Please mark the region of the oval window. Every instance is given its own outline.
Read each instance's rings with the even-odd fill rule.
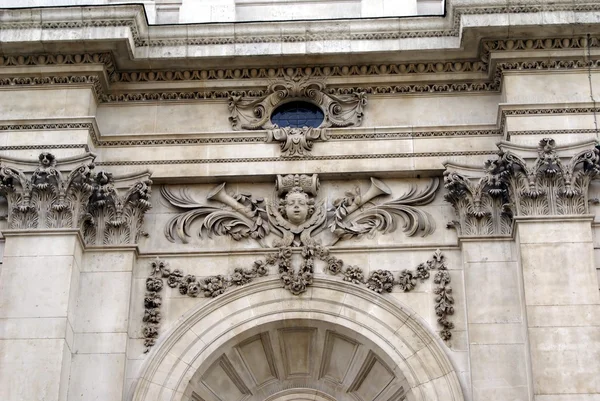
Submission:
[[[271,122],[280,127],[293,127],[298,128],[305,127],[312,127],[316,128],[320,126],[324,119],[324,113],[319,107],[311,103],[298,101],[292,101],[294,102],[285,103],[274,110],[271,116]]]

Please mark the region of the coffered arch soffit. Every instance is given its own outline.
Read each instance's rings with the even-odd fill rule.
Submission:
[[[456,372],[446,353],[447,349],[423,320],[408,308],[398,302],[346,283],[319,278],[307,293],[299,298],[284,290],[276,279],[262,279],[242,287],[189,312],[161,339],[150,353],[138,383],[131,396],[130,401],[179,400],[191,395],[190,381],[211,384],[211,374],[222,370],[244,396],[253,396],[253,391],[259,394],[257,382],[272,381],[273,400],[286,399],[279,386],[287,384],[294,386],[294,374],[290,370],[273,368],[273,376],[252,381],[248,379],[249,372],[269,372],[254,365],[240,371],[237,359],[233,364],[227,354],[231,347],[249,345],[253,340],[265,350],[264,333],[274,330],[283,335],[276,348],[270,345],[271,350],[281,349],[285,352],[286,340],[299,341],[296,337],[311,342],[318,333],[323,341],[329,336],[338,335],[345,342],[337,345],[366,344],[360,357],[352,365],[347,361],[348,376],[343,385],[359,399],[369,398],[368,386],[361,389],[361,385],[368,377],[374,365],[386,372],[395,387],[389,387],[388,399],[401,400],[403,396],[396,391],[403,387],[407,400],[449,400],[460,401],[464,400]],[[304,388],[314,387],[327,394],[326,387],[318,384],[327,374],[327,363],[321,359],[328,344],[324,342],[318,347],[322,352],[314,357],[320,362],[304,376]],[[292,332],[294,327],[302,332],[298,336]],[[301,363],[293,368],[302,369]]]

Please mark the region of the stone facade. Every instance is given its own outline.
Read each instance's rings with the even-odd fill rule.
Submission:
[[[442,16],[437,1],[405,2],[401,11],[397,2],[328,0],[303,2],[213,1],[202,6],[243,8],[247,14],[201,14],[209,24],[154,25],[163,22],[195,22],[189,1],[154,1],[133,5],[102,1],[93,6],[60,6],[0,9],[0,228],[3,253],[0,268],[0,401],[282,401],[286,400],[391,401],[600,401],[600,299],[598,253],[600,186],[600,4],[596,1],[448,0]],[[322,122],[313,126],[280,126],[271,118],[282,106],[299,101],[321,110]],[[317,20],[298,20],[321,9]]]

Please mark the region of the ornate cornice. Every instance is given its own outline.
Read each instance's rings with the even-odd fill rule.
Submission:
[[[523,38],[484,40],[479,43],[479,55],[474,59],[445,60],[425,62],[343,65],[315,65],[307,68],[293,65],[283,67],[243,68],[120,71],[116,67],[114,56],[108,52],[68,54],[31,54],[27,55],[9,54],[0,56],[0,74],[3,70],[11,76],[0,78],[0,86],[81,85],[91,85],[98,100],[105,103],[121,102],[224,100],[233,97],[256,98],[264,97],[271,94],[266,87],[274,81],[288,79],[313,79],[330,81],[324,94],[331,96],[341,96],[364,92],[371,95],[464,92],[496,92],[500,90],[502,77],[506,72],[548,69],[579,69],[600,68],[600,60],[571,55],[551,60],[541,56],[533,57],[528,54],[526,60],[495,61],[489,56],[493,53],[509,52],[513,55],[518,52],[570,50],[595,50],[600,48],[600,36],[564,36],[539,39],[527,39]],[[21,69],[16,73],[13,67],[67,66],[72,67],[102,65],[105,72],[89,72],[56,74],[37,71],[31,76]],[[139,83],[150,87],[170,82],[197,82],[215,82],[214,88],[208,85],[202,90],[187,89],[169,90],[154,88],[146,90],[140,88]],[[383,78],[388,82],[394,77],[399,78],[413,76],[412,82],[398,82],[382,84],[372,80],[373,76]],[[231,86],[216,85],[220,81],[231,81]],[[123,89],[132,84],[136,85],[136,89]],[[114,89],[115,84],[120,84],[120,89]],[[451,82],[455,76],[460,82]],[[365,78],[372,82],[364,85]]]
[[[600,10],[600,5],[595,2],[584,3],[560,2],[549,4],[531,3],[524,1],[514,5],[499,4],[491,1],[486,4],[479,3],[475,6],[449,4],[448,11],[450,18],[437,18],[429,29],[416,29],[415,25],[398,18],[378,19],[345,20],[350,29],[342,31],[331,30],[328,20],[311,21],[311,30],[301,30],[301,34],[284,34],[280,32],[293,31],[294,27],[303,24],[303,21],[280,22],[269,22],[289,29],[285,30],[276,29],[277,35],[262,34],[265,23],[251,23],[244,34],[236,33],[232,23],[206,24],[194,34],[189,35],[187,26],[148,26],[145,20],[143,7],[132,5],[112,5],[112,18],[107,18],[102,8],[86,8],[82,13],[76,13],[79,19],[69,21],[70,15],[51,14],[42,19],[40,10],[33,9],[34,19],[28,9],[27,19],[16,10],[7,13],[2,24],[3,29],[71,29],[95,27],[124,27],[129,28],[134,47],[189,46],[247,44],[264,43],[290,43],[331,40],[369,41],[377,40],[448,37],[459,37],[463,29],[462,19],[468,15],[537,13],[546,12],[592,12]],[[407,28],[402,29],[398,24],[401,20]]]

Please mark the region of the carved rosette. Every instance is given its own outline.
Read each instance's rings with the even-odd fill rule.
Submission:
[[[453,205],[459,219],[451,223],[463,236],[494,235],[512,234],[512,216],[533,216],[580,215],[588,213],[588,191],[590,182],[600,174],[600,145],[594,141],[557,148],[554,139],[545,138],[540,141],[537,148],[517,146],[508,142],[500,142],[497,158],[486,163],[483,177],[474,177],[459,173],[464,167],[447,164],[445,175],[446,200]]]
[[[113,179],[112,174],[102,171],[94,173],[94,154],[88,153],[81,156],[57,160],[54,155],[46,152],[40,154],[37,163],[33,161],[5,158],[0,166],[0,194],[8,200],[8,228],[13,229],[40,229],[67,228],[82,229],[87,244],[110,244],[119,245],[136,243],[141,233],[144,214],[151,206],[149,201],[151,181],[147,172],[136,176]],[[114,182],[129,184],[121,193],[115,188]]]
[[[88,207],[88,211],[83,226],[83,231],[85,242],[94,245],[136,244],[140,235],[145,234],[142,228],[145,212],[151,208],[150,198],[152,181],[148,178],[151,173],[147,172],[133,176],[123,177],[116,179],[109,172],[101,171],[95,175]],[[117,183],[125,187],[122,191],[117,188]]]

